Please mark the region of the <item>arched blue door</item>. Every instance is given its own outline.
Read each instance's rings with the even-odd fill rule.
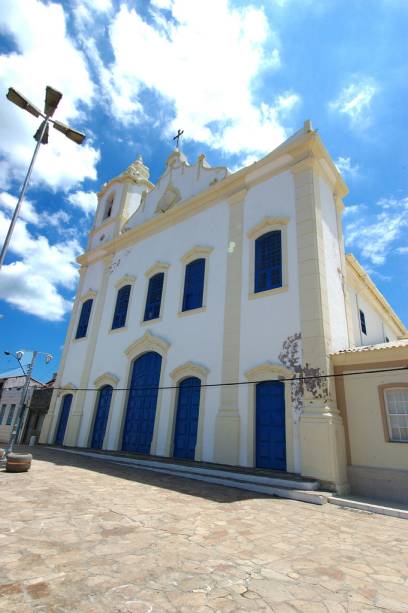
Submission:
[[[101,449],[103,444],[109,412],[113,388],[107,384],[99,390],[97,406],[92,436],[91,447],[97,449]]]
[[[256,385],[256,467],[269,468],[279,470],[286,470],[286,447],[285,424],[285,410],[284,383],[277,381],[266,381]]]
[[[160,355],[154,352],[150,352],[144,354],[134,362],[133,367],[125,420],[122,444],[123,451],[130,451],[145,454],[150,454],[150,450],[154,427],[157,400],[160,377],[161,363],[162,359]]]
[[[179,386],[174,440],[174,450],[173,454],[175,458],[194,459],[197,436],[200,396],[201,380],[195,377],[191,377],[182,381]]]
[[[55,444],[62,445],[64,440],[65,433],[67,425],[73,396],[72,394],[68,394],[64,396],[61,409],[57,431],[55,440]]]

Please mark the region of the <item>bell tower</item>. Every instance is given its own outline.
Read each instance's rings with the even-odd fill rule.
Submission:
[[[135,161],[131,163],[123,173],[104,184],[98,195],[98,203],[93,228],[89,237],[88,249],[95,249],[120,234],[125,223],[140,206],[143,194],[149,192],[154,186],[149,180],[149,168],[144,165],[142,157],[138,155]]]

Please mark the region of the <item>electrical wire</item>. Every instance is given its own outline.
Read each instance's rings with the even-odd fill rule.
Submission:
[[[408,365],[402,367],[386,369],[378,369],[353,372],[313,375],[302,376],[298,377],[296,374],[292,377],[286,378],[284,377],[276,379],[268,379],[268,381],[290,382],[294,383],[311,380],[335,378],[368,374],[372,374],[404,371],[408,371]],[[254,385],[265,382],[264,379],[259,381],[244,381],[220,383],[201,383],[198,385],[185,386],[188,387],[216,387],[250,385]],[[172,385],[170,386],[142,386],[118,388],[113,388],[113,391],[150,390],[167,390],[178,389],[180,385]],[[34,386],[28,389],[36,390],[51,389],[59,391],[64,391],[72,393],[82,391],[99,391],[100,388],[75,388],[59,387],[47,388]],[[22,389],[12,387],[10,388],[4,388],[0,391]]]

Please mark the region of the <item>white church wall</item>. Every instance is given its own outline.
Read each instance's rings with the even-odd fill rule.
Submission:
[[[287,337],[300,331],[300,324],[296,238],[296,228],[294,186],[291,173],[284,172],[250,189],[245,202],[244,213],[244,225],[241,323],[241,374],[265,361],[279,362],[278,356]],[[250,253],[252,242],[247,233],[265,218],[288,218],[286,254],[282,256],[287,258],[288,282],[287,290],[272,295],[252,294],[253,290],[250,286],[251,270],[251,260]]]
[[[337,222],[337,217],[336,204],[333,195],[332,189],[328,184],[326,180],[320,177],[319,181],[324,251],[325,259],[326,285],[328,297],[328,306],[331,344],[330,351],[334,352],[344,348],[348,347],[348,337],[346,311],[342,281],[342,271],[339,236]]]
[[[358,345],[367,345],[385,342],[386,335],[391,340],[396,340],[396,335],[388,327],[386,332],[382,318],[378,312],[371,303],[370,299],[362,292],[357,292],[354,288],[350,288],[350,300],[352,307],[353,326],[355,333],[355,337]],[[361,331],[359,312],[360,308],[363,312],[365,317],[367,335]]]
[[[164,366],[163,386],[174,385],[170,375],[172,370],[188,361],[199,363],[209,369],[208,383],[219,383],[221,373],[228,229],[228,205],[224,203],[205,210],[194,216],[117,253],[113,259],[93,362],[90,375],[90,384],[107,371],[119,377],[118,387],[127,387],[130,363],[124,352],[128,346],[140,338],[147,331],[166,340],[170,346]],[[197,246],[213,248],[208,260],[208,288],[206,310],[179,316],[180,298],[184,283],[184,266],[180,259],[191,249]],[[158,261],[168,265],[163,292],[161,319],[150,322],[143,322],[147,285],[146,271]],[[124,275],[130,275],[136,278],[132,288],[127,317],[126,327],[112,332],[111,327],[117,291],[115,286]],[[203,457],[208,460],[212,458],[213,431],[216,412],[219,404],[219,389],[206,395],[205,430],[210,435],[204,437]],[[120,416],[126,396],[118,392],[113,396],[110,441],[117,440],[121,421]],[[165,393],[163,398],[157,453],[163,454],[168,423],[170,394]],[[88,400],[86,404],[81,432],[81,444],[85,444],[95,404]]]
[[[86,295],[89,291],[93,291],[97,293],[93,303],[86,338],[75,339],[76,332],[81,311],[81,305],[79,305],[76,318],[74,322],[71,341],[67,354],[61,381],[61,385],[73,384],[79,386],[81,376],[91,329],[93,325],[95,313],[96,301],[98,298],[98,290],[102,281],[103,273],[103,263],[100,261],[90,264],[85,274],[82,295]],[[80,300],[81,296],[76,298]]]
[[[249,190],[244,207],[242,296],[241,315],[240,380],[245,382],[245,372],[266,362],[280,365],[279,355],[287,338],[300,331],[296,223],[295,194],[292,173],[286,172],[265,181]],[[287,234],[286,249],[282,259],[287,259],[287,290],[270,295],[253,294],[253,289],[250,285],[254,278],[250,268],[254,265],[251,257],[252,241],[246,234],[266,217],[271,218],[288,218],[286,229]],[[240,429],[240,465],[251,464],[248,454],[248,429],[253,430],[248,423],[249,395],[255,393],[254,386],[241,385],[239,389],[239,408],[241,420]]]

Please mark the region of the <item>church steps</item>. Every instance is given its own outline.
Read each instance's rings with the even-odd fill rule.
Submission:
[[[134,458],[109,453],[73,450],[61,448],[49,447],[51,449],[84,456],[120,464],[129,467],[136,467],[141,469],[179,477],[191,479],[258,493],[316,504],[323,504],[327,502],[331,494],[327,492],[318,491],[319,483],[315,481],[290,478],[287,479],[267,476],[261,476],[243,472],[215,469],[165,462],[144,459]]]

